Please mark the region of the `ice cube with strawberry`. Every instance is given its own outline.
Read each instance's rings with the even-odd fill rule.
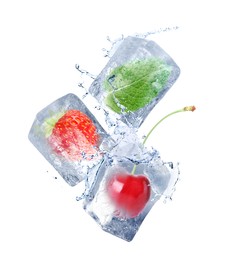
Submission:
[[[29,134],[29,139],[42,154],[71,186],[74,186],[86,176],[88,169],[93,167],[101,161],[105,149],[105,145],[111,139],[94,116],[82,101],[75,95],[70,93],[53,102],[38,113]]]

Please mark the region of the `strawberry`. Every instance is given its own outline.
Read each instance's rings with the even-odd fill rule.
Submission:
[[[51,147],[57,154],[62,155],[66,159],[70,161],[78,161],[84,159],[92,159],[98,152],[99,136],[97,132],[96,128],[92,121],[87,115],[82,112],[78,110],[69,110],[63,114],[57,115],[55,119],[54,117],[45,121],[48,126],[48,132],[46,136]]]

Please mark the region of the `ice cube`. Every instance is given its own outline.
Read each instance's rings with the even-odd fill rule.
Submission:
[[[159,46],[155,42],[140,38],[134,37],[126,37],[118,48],[105,67],[89,88],[89,92],[102,104],[103,104],[116,114],[116,116],[129,125],[138,128],[153,108],[171,87],[175,82],[179,76],[180,72],[179,68],[170,56]]]
[[[172,167],[172,165],[163,163],[163,162],[155,149],[151,154],[150,159],[148,155],[148,161],[144,160],[144,161],[139,160],[138,164],[131,159],[126,157],[112,156],[110,158],[109,154],[104,155],[103,161],[93,179],[89,185],[90,187],[83,204],[85,210],[99,225],[103,230],[109,233],[127,241],[131,241],[134,237],[143,221],[153,206],[161,197],[164,193],[169,194],[165,191],[171,190],[175,183],[174,181],[178,176],[179,171],[177,167]]]
[[[93,167],[101,161],[105,151],[108,150],[111,143],[111,139],[101,126],[97,120],[81,100],[75,95],[70,93],[58,99],[39,112],[36,117],[29,133],[29,139],[40,152],[53,166],[70,186],[74,186],[83,179],[84,179],[89,169]]]

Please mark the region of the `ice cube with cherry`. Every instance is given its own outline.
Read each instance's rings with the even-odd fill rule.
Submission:
[[[155,150],[151,155],[150,161],[140,161],[137,165],[135,173],[132,172],[136,164],[128,158],[114,156],[111,158],[105,156],[102,163],[97,172],[90,189],[84,201],[84,207],[87,213],[93,217],[103,230],[127,241],[131,241],[134,237],[143,221],[150,210],[153,206],[160,198],[167,189],[172,189],[174,184],[174,180],[178,178],[179,172],[178,168],[176,167],[171,168],[171,165],[163,162]]]
[[[130,141],[128,146],[133,147],[128,157],[128,154],[123,153],[123,144],[126,145],[125,138],[128,139],[129,135],[123,137],[122,141],[108,153],[103,157],[103,161],[94,175],[89,181],[88,186],[90,187],[85,196],[83,205],[87,213],[93,217],[103,230],[127,241],[131,241],[133,239],[146,216],[155,203],[163,196],[165,198],[171,196],[174,190],[175,185],[179,177],[179,171],[178,164],[163,162],[158,152],[154,148],[148,149],[144,148],[144,145],[153,131],[163,120],[172,115],[181,112],[196,110],[194,106],[190,106],[175,111],[165,116],[154,125],[144,139],[142,145],[135,137],[132,144]]]

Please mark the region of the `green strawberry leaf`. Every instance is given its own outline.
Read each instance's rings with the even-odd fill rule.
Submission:
[[[150,59],[139,60],[128,63],[113,69],[107,77],[104,83],[104,87],[107,94],[104,101],[107,106],[111,108],[114,112],[118,113],[129,112],[133,112],[145,106],[153,100],[159,93],[163,88],[167,82],[171,72],[171,67],[161,60],[157,59],[150,58]]]
[[[43,131],[44,133],[46,138],[48,138],[52,133],[52,131],[54,127],[57,122],[64,114],[64,112],[61,112],[57,113],[48,118],[45,119],[42,128],[43,126]]]

